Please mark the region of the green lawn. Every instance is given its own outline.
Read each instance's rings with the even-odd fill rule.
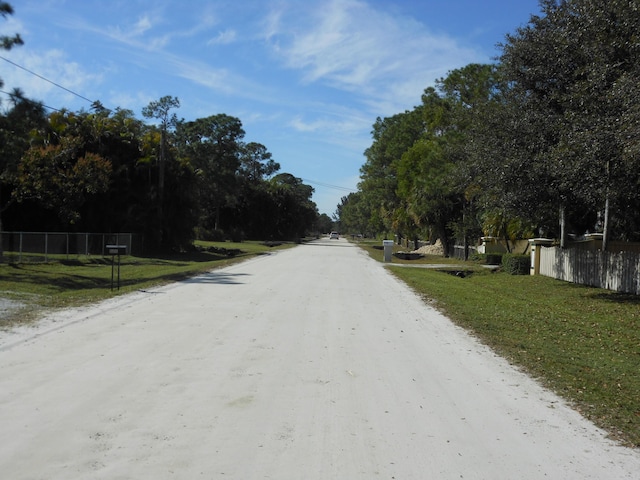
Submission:
[[[464,270],[475,272],[463,279],[434,269],[390,267],[392,272],[422,295],[425,300],[512,362],[526,370],[534,377],[572,403],[577,410],[610,432],[613,437],[635,447],[640,447],[640,297],[576,285],[540,276],[514,276],[499,272],[492,273],[476,263],[427,256],[421,263],[445,263],[464,264]],[[369,243],[364,245],[375,259],[382,260],[382,253]],[[394,258],[392,264],[417,262],[401,262]]]

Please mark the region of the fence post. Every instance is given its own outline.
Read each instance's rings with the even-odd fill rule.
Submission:
[[[540,275],[540,249],[544,246],[549,246],[553,243],[553,239],[540,238],[528,239],[530,244],[531,252],[531,258],[530,275]]]

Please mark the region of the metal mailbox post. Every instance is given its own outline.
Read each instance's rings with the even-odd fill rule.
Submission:
[[[117,289],[120,290],[120,259],[121,255],[126,255],[127,245],[106,244],[105,249],[108,254],[112,256],[112,263],[111,286],[111,290],[113,290],[114,282],[114,261],[116,255],[118,259],[117,264]]]

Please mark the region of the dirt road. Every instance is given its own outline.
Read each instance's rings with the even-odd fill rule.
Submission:
[[[325,240],[258,258],[178,284],[113,300],[89,309],[56,315],[35,328],[0,335],[0,470],[3,479],[133,479],[488,479],[640,479],[640,453],[614,445],[595,427],[429,307],[378,264],[344,240]]]

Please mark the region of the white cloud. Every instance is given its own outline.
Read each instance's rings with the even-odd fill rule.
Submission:
[[[17,32],[22,35],[24,34],[25,30],[24,24],[18,19],[12,16],[8,16],[0,19],[0,35],[14,36]]]
[[[336,109],[335,114],[330,116],[320,116],[312,121],[304,120],[301,115],[297,115],[289,122],[289,126],[300,132],[316,132],[320,131],[324,133],[332,133],[338,135],[350,135],[357,132],[361,132],[364,124],[363,122],[368,122],[368,118],[357,117],[344,112],[339,113]]]
[[[233,95],[244,98],[259,100],[263,100],[267,93],[264,87],[254,81],[225,68],[216,68],[211,66],[204,62],[167,53],[162,53],[161,58],[162,66],[173,74],[200,85],[228,95]]]
[[[132,27],[130,32],[127,33],[131,36],[136,37],[143,35],[146,32],[152,28],[152,23],[148,15],[145,15],[138,20]]]
[[[139,42],[148,42],[150,39],[144,39],[145,35],[153,29],[155,25],[161,22],[160,18],[157,16],[152,19],[148,13],[133,22],[111,26],[105,28],[99,27],[91,27],[83,25],[85,29],[99,33],[105,34],[113,39],[124,43],[133,44],[139,44]],[[165,44],[157,39],[150,43],[161,46]]]
[[[76,95],[80,95],[91,99],[91,93],[96,85],[100,84],[103,79],[103,72],[87,72],[79,63],[69,60],[63,51],[54,49],[38,54],[22,49],[15,49],[9,52],[2,55],[23,68],[11,65],[3,69],[4,90],[7,91],[16,87],[24,91],[27,97],[37,100],[46,99],[45,103],[54,108],[60,108],[71,103],[85,109],[90,108],[90,103]]]
[[[349,111],[334,105],[332,111],[321,113],[310,111],[305,111],[305,116],[296,115],[285,124],[297,135],[307,135],[313,141],[329,146],[337,146],[344,155],[354,156],[359,159],[361,154],[370,142],[369,132],[373,121],[371,117],[360,112]]]
[[[225,45],[233,43],[237,37],[237,32],[232,29],[228,29],[218,33],[218,35],[207,42],[207,45]]]
[[[104,27],[90,24],[83,20],[67,21],[67,27],[84,30],[107,37],[118,42],[128,45],[141,50],[158,52],[172,46],[172,42],[178,39],[190,38],[206,31],[218,23],[217,18],[209,11],[193,12],[193,23],[185,23],[186,28],[174,29],[171,17],[171,12],[164,11],[160,6],[155,9],[141,16],[134,22],[125,22]],[[223,32],[222,40],[228,40],[234,32]]]
[[[265,16],[262,22],[263,36],[265,40],[270,42],[274,40],[274,37],[277,37],[280,33],[282,29],[282,19],[285,12],[281,8],[272,8]]]
[[[317,120],[313,122],[306,122],[299,116],[295,116],[289,123],[290,126],[297,131],[302,132],[314,132],[320,129],[325,129],[329,125],[327,121],[321,120]]]
[[[460,45],[449,36],[433,34],[422,24],[412,19],[395,16],[375,8],[360,0],[334,0],[330,2],[318,2],[315,9],[305,17],[281,19],[287,14],[285,9],[271,15],[280,20],[270,22],[268,36],[271,40],[275,52],[287,67],[302,72],[302,81],[306,83],[319,83],[357,95],[367,104],[379,106],[389,105],[383,113],[392,113],[419,103],[422,90],[452,69],[461,67],[473,61],[477,61],[478,53]]]
[[[305,70],[305,79],[310,82],[327,77],[346,84],[359,83],[366,77],[365,72],[369,72],[376,67],[379,60],[374,52],[375,38],[367,34],[357,18],[362,18],[355,10],[362,8],[362,4],[352,1],[346,2],[333,2],[321,10],[315,12],[316,26],[304,32],[296,34],[288,49],[284,50],[288,67]]]

